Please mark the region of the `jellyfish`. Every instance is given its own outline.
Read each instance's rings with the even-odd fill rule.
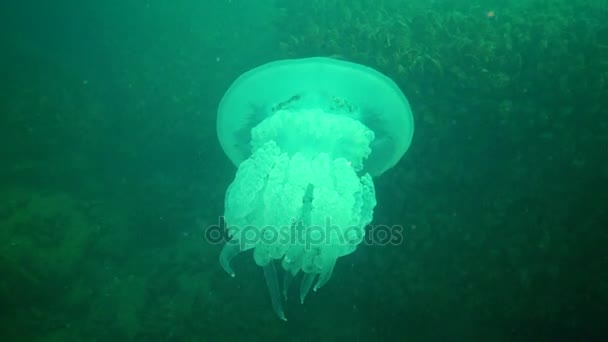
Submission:
[[[229,275],[236,276],[229,262],[239,253],[252,249],[254,262],[262,268],[274,312],[281,320],[286,320],[283,306],[292,280],[301,274],[299,296],[302,303],[311,289],[318,290],[329,280],[338,259],[353,252],[364,241],[366,226],[371,223],[376,202],[373,178],[379,176],[397,163],[409,147],[413,134],[413,116],[407,99],[392,80],[374,69],[350,62],[328,58],[317,57],[270,62],[244,73],[227,90],[218,106],[217,131],[220,144],[228,157],[237,168],[236,175],[226,192],[224,219],[229,237],[220,254],[220,264]]]

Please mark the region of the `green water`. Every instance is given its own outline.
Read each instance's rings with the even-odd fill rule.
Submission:
[[[5,341],[238,341],[242,340],[355,341],[405,340],[412,341],[601,341],[608,336],[608,114],[608,1],[482,1],[260,0],[174,1],[6,1],[0,3],[0,340]],[[395,167],[374,180],[378,202],[372,223],[403,227],[403,240],[386,246],[366,245],[338,261],[330,282],[300,305],[295,291],[286,303],[287,323],[275,318],[261,270],[247,253],[235,259],[236,279],[226,275],[217,261],[222,245],[209,243],[204,234],[223,214],[225,192],[236,172],[216,138],[216,110],[223,93],[242,72],[276,59],[329,56],[368,65],[392,77],[410,101],[416,125],[412,146]]]

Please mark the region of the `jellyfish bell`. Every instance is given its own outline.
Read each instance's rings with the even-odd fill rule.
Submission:
[[[372,151],[366,164],[368,171],[374,176],[378,176],[396,164],[409,147],[413,134],[413,117],[408,101],[395,83],[390,79],[374,69],[357,64],[331,58],[312,58],[276,61],[260,66],[241,75],[226,92],[219,105],[217,120],[217,131],[220,143],[230,160],[237,166],[252,154],[250,143],[251,130],[261,122],[282,109],[294,110],[311,109],[322,109],[329,113],[349,117],[361,122],[374,132],[375,138],[371,145]]]
[[[318,289],[328,281],[338,258],[353,252],[364,236],[365,226],[371,222],[376,201],[372,176],[379,176],[398,162],[410,145],[413,134],[413,116],[407,99],[392,80],[375,70],[358,64],[329,58],[309,58],[271,62],[244,73],[228,88],[218,107],[217,130],[220,143],[227,156],[238,168],[235,178],[226,192],[224,217],[232,238],[224,247],[220,255],[220,263],[227,272],[235,276],[229,261],[240,252],[252,249],[255,262],[263,268],[274,311],[284,320],[283,301],[292,278],[301,272],[300,298],[302,302],[311,288]],[[275,263],[280,264],[284,279],[281,291]]]

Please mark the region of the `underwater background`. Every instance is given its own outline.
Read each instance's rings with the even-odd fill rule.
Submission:
[[[531,0],[527,1],[401,0],[149,0],[67,1],[3,0],[0,7],[0,340],[4,341],[161,341],[312,340],[509,341],[606,340],[608,332],[608,0]],[[215,125],[218,102],[233,80],[247,70],[274,60],[314,56],[333,57],[371,66],[395,80],[411,103],[416,127],[411,148],[394,168],[375,180],[377,200],[373,223],[404,226],[402,244],[364,247],[339,260],[329,283],[302,304],[287,300],[288,322],[279,321],[272,312],[262,273],[249,255],[236,258],[234,279],[224,273],[217,260],[222,246],[205,241],[205,230],[223,215],[225,191],[237,171],[219,146]]]

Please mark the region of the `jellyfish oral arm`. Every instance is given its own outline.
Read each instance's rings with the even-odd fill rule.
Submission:
[[[302,302],[310,288],[319,289],[329,280],[337,259],[354,251],[363,238],[365,226],[371,221],[376,203],[372,179],[368,174],[358,175],[356,170],[361,168],[364,159],[368,153],[373,134],[365,126],[349,118],[337,116],[318,110],[278,113],[254,128],[252,132],[253,154],[239,166],[235,179],[227,191],[225,206],[225,219],[232,237],[231,241],[225,245],[220,258],[221,264],[229,274],[234,275],[229,262],[238,252],[253,249],[254,261],[263,268],[275,312],[280,318],[285,319],[278,279],[269,279],[277,276],[274,262],[280,262],[285,277],[292,278],[300,272],[304,273],[300,296]],[[287,279],[282,284],[290,284]]]

